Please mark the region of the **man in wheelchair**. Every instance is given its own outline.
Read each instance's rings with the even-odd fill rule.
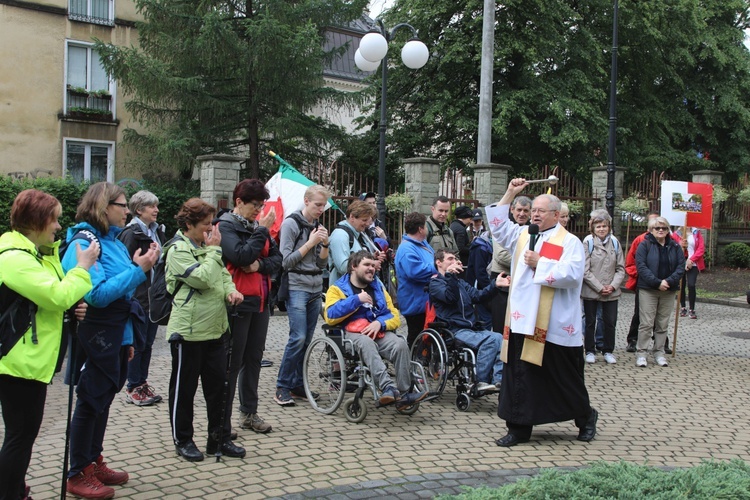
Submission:
[[[427,396],[427,392],[411,392],[410,353],[405,339],[393,333],[400,324],[399,312],[394,305],[382,282],[376,278],[376,266],[377,260],[367,249],[352,254],[349,259],[348,272],[329,287],[326,296],[324,317],[328,325],[342,325],[364,364],[369,368],[374,380],[381,392],[379,403],[383,405],[396,402],[397,408],[408,407],[422,400]],[[391,362],[395,368],[397,388],[390,377],[381,356]]]
[[[476,373],[477,381],[475,389],[480,394],[499,390],[502,377],[503,363],[499,357],[503,335],[489,330],[479,329],[475,318],[474,305],[498,291],[498,287],[509,285],[509,279],[501,274],[496,280],[480,291],[458,277],[463,270],[463,266],[454,253],[440,248],[435,254],[435,262],[438,273],[429,283],[429,296],[438,320],[447,324],[447,328],[451,330],[455,338],[476,351]]]

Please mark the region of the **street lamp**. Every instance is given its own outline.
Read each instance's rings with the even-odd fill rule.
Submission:
[[[613,9],[613,40],[611,70],[609,130],[607,173],[607,187],[605,199],[605,206],[610,216],[614,219],[615,197],[615,180],[616,164],[615,166],[617,112],[616,107],[617,73],[618,39],[618,0],[614,0]]]
[[[412,37],[403,47],[401,54],[404,65],[411,69],[419,69],[425,65],[429,57],[429,52],[425,44],[419,40],[416,29],[407,23],[397,24],[391,31],[386,30],[382,20],[378,18],[376,22],[378,26],[361,39],[359,48],[355,54],[355,63],[360,70],[367,72],[376,70],[379,64],[382,68],[380,116],[379,173],[377,206],[380,218],[385,219],[386,215],[385,196],[386,130],[387,126],[386,109],[387,65],[388,60],[387,56],[388,46],[397,30],[405,27],[411,31]]]

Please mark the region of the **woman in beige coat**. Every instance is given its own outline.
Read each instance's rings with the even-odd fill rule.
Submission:
[[[595,335],[597,306],[601,303],[604,328],[604,340],[603,351],[605,360],[609,365],[617,362],[613,354],[618,302],[621,292],[620,287],[626,277],[622,247],[611,232],[612,220],[606,210],[597,210],[592,213],[589,225],[592,234],[587,236],[583,241],[586,258],[583,287],[581,293],[584,305],[585,321],[585,346],[587,363],[595,363]]]

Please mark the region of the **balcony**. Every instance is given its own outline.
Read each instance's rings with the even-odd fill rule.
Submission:
[[[112,14],[112,9],[109,0],[70,0],[68,14],[69,19],[73,21],[85,22],[107,26],[114,26],[114,20]]]
[[[103,90],[90,92],[82,88],[69,86],[67,89],[67,106],[64,118],[91,121],[105,121],[109,122],[113,121],[112,104],[112,97],[108,92]]]

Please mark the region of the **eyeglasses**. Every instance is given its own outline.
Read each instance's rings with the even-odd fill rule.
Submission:
[[[128,207],[126,203],[121,203],[112,201],[108,204],[118,206],[124,209],[127,209]]]
[[[653,230],[658,231],[667,231],[670,229],[667,227],[654,227]]]
[[[249,202],[258,210],[262,210],[264,208],[265,204],[264,202],[260,203],[253,201]]]

